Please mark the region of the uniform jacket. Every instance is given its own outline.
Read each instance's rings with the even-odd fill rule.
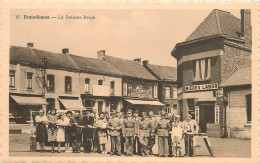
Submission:
[[[122,126],[121,119],[117,117],[113,118],[110,118],[108,122],[108,128],[110,129],[109,131],[109,135],[112,136],[120,136],[120,130]]]
[[[93,135],[93,131],[95,131],[91,128],[88,128],[88,125],[93,126],[94,124],[94,117],[90,116],[89,117],[85,116],[83,117],[84,125],[86,128],[83,129],[83,131],[85,135],[90,137],[91,136]]]
[[[147,118],[143,118],[139,119],[137,128],[138,134],[140,137],[150,137],[151,127],[151,123],[149,119]]]
[[[186,121],[183,122],[183,127],[185,132],[191,132],[196,133],[194,132],[198,133],[198,129],[199,129],[197,122],[194,120],[192,120],[188,122]]]
[[[74,116],[70,118],[70,124],[72,125],[70,129],[70,132],[71,136],[76,136],[77,134],[81,134],[81,128],[78,127],[73,124],[76,123],[79,125],[83,125],[84,124],[82,116],[76,117]]]
[[[169,120],[165,119],[160,119],[159,121],[158,119],[156,130],[157,128],[157,135],[163,137],[168,137],[169,135],[170,125]]]
[[[155,131],[157,123],[156,117],[149,117],[149,120],[151,124],[151,136],[155,136]]]
[[[136,124],[134,118],[130,117],[131,118],[126,118],[123,120],[122,129],[122,134],[126,136],[134,136],[134,133],[135,135],[137,129],[136,128]]]

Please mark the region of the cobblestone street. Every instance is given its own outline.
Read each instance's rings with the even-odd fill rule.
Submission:
[[[30,152],[30,138],[28,134],[10,134],[9,147],[10,152],[10,156],[30,156],[35,157],[33,156],[53,157],[57,156],[68,157],[106,157],[110,156],[109,154],[105,155],[100,154],[96,153],[89,154],[83,153],[51,153],[48,151],[50,147],[46,147],[47,151],[48,152],[44,153],[34,152],[35,153]],[[250,157],[251,155],[251,140],[230,139],[214,138],[209,138],[213,148],[216,157]],[[201,145],[201,146],[197,151],[197,157],[209,157],[209,154],[205,146],[202,142],[204,141],[199,139],[197,143]],[[135,157],[141,157],[136,155],[135,155]],[[156,158],[156,155],[152,156]],[[119,157],[117,156],[112,156],[115,157]],[[123,155],[120,157],[124,157]],[[156,144],[155,149],[157,146]]]

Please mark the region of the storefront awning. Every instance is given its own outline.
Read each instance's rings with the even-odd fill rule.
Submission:
[[[36,97],[22,96],[11,95],[12,98],[20,105],[35,105],[33,106],[40,105],[46,105],[48,104],[44,98],[40,97]]]
[[[80,100],[76,99],[59,99],[60,101],[64,106],[67,110],[81,110],[86,108],[82,105],[82,104]]]
[[[158,101],[154,101],[142,100],[130,100],[126,99],[126,101],[132,104],[137,105],[149,105],[160,106],[164,106],[164,104],[162,104],[162,103]]]

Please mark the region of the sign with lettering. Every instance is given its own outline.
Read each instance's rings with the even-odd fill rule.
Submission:
[[[133,89],[133,91],[131,95],[131,97],[146,98],[151,98],[152,96],[152,90],[146,90],[139,87],[135,88],[137,89]]]
[[[185,90],[186,92],[197,91],[211,90],[218,89],[218,83],[213,83],[215,84],[207,84],[197,85],[185,86]]]

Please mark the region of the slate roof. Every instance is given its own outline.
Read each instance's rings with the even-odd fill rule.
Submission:
[[[24,47],[12,46],[11,46],[9,50],[10,54],[10,62],[11,64],[15,64],[20,63],[20,64],[29,65],[33,66],[40,67],[42,64],[39,59],[38,56],[34,55],[29,48]]]
[[[106,55],[105,60],[109,62],[110,64],[116,68],[121,72],[123,76],[131,77],[143,79],[153,80],[157,80],[144,66],[140,64],[135,61],[124,59],[119,58]]]
[[[73,55],[70,55],[71,59],[76,63],[80,70],[81,71],[85,72],[89,72],[106,75],[107,74],[117,76],[122,76],[121,72],[118,70],[108,62],[104,60],[101,60],[85,57]]]
[[[221,85],[221,87],[237,86],[244,85],[250,85],[252,84],[251,75],[251,67],[243,67],[238,69],[228,77]]]
[[[150,64],[148,64],[147,67],[157,76],[162,80],[169,81],[175,81],[176,83],[177,79],[177,68],[175,67],[165,66]]]
[[[241,23],[240,19],[234,16],[228,12],[216,9],[214,9],[202,22],[192,33],[186,40],[187,41],[188,41],[204,37],[219,34],[224,34],[231,38],[240,39],[239,34],[241,31]]]

